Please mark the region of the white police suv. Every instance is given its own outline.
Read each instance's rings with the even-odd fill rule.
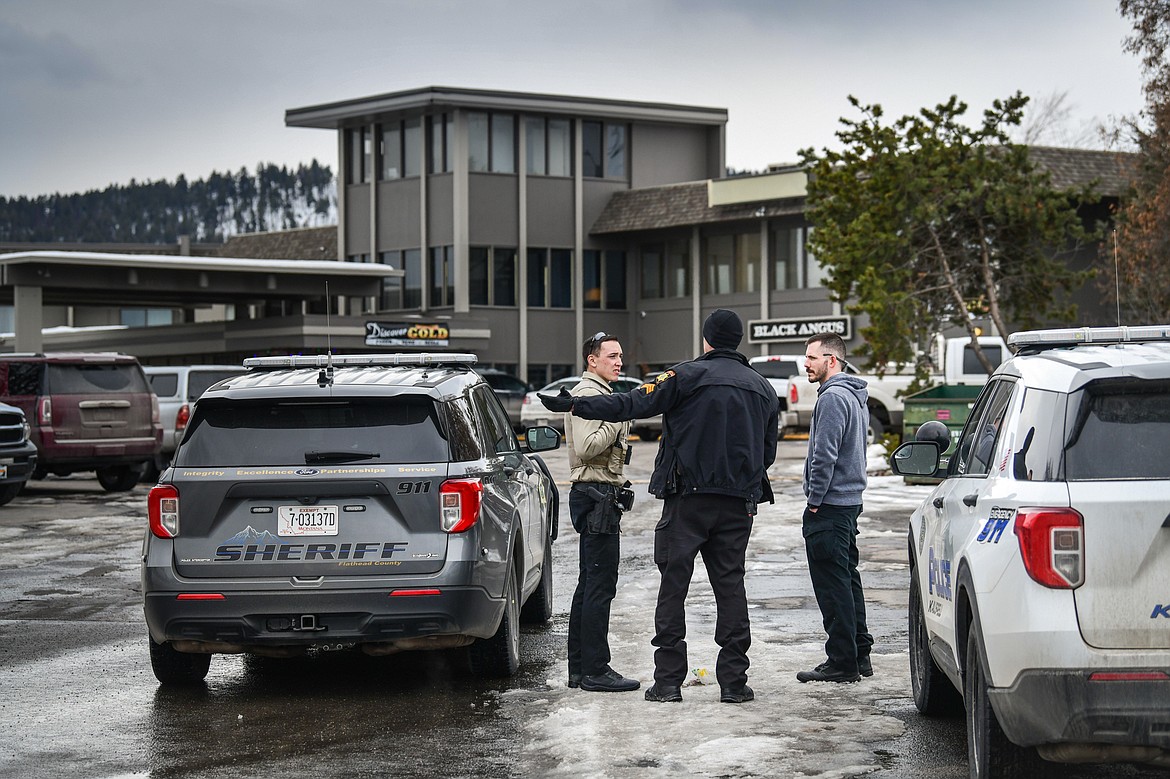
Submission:
[[[1014,334],[1007,342],[1017,353],[997,370],[978,397],[949,461],[941,456],[940,443],[921,440],[900,445],[890,460],[894,473],[943,479],[911,517],[908,538],[911,577],[909,611],[911,679],[916,708],[929,715],[965,709],[971,777],[1037,776],[1050,766],[1045,762],[1147,762],[1170,765],[1170,325],[1029,331]]]
[[[313,651],[353,650],[376,656],[404,650],[467,647],[473,670],[485,676],[510,676],[519,664],[519,620],[546,623],[552,615],[552,544],[557,528],[557,492],[548,470],[533,452],[559,447],[559,434],[551,428],[531,428],[522,449],[492,388],[471,369],[476,356],[449,353],[254,358],[244,361],[249,372],[217,382],[199,398],[171,464],[150,492],[142,564],[144,606],[153,671],[163,684],[199,682],[208,672],[211,654],[239,652],[285,658]]]

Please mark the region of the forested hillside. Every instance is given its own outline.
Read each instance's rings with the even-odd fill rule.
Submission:
[[[34,197],[0,198],[0,242],[115,242],[174,243],[180,235],[189,235],[194,242],[217,242],[236,234],[335,224],[337,220],[336,183],[330,168],[313,161],[308,165],[300,165],[294,170],[260,162],[254,175],[244,167],[236,174],[212,172],[209,178],[189,181],[181,174],[176,181],[134,182],[79,194],[57,194]]]

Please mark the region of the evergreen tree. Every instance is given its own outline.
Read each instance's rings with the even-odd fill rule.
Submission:
[[[188,235],[196,242],[224,241],[230,234],[336,224],[336,190],[332,170],[314,160],[308,165],[299,165],[295,170],[259,162],[254,176],[244,167],[234,174],[214,171],[205,179],[189,180],[182,174],[173,182],[131,180],[126,184],[80,193],[8,198],[0,197],[0,242],[106,242],[175,243],[180,235]]]

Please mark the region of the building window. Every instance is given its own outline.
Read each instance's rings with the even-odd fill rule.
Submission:
[[[467,114],[468,128],[469,156],[468,163],[470,172],[478,172],[516,173],[516,143],[515,118],[508,114],[490,114],[479,112],[471,112]]]
[[[684,297],[690,295],[690,256],[689,243],[685,240],[673,240],[662,244],[651,244],[643,245],[640,250],[641,262],[641,298],[661,298]]]
[[[516,306],[517,297],[516,290],[517,285],[516,250],[512,248],[494,247],[471,247],[469,251],[469,302],[474,305]]]
[[[174,324],[174,311],[170,309],[146,308],[129,308],[120,310],[121,324],[128,327],[142,327],[165,326]]]
[[[760,266],[760,237],[758,232],[703,236],[702,253],[704,272],[704,292],[708,294],[722,294],[752,292],[759,290]]]
[[[380,180],[389,180],[420,175],[420,163],[422,136],[421,118],[414,118],[398,122],[384,123],[380,125],[379,153],[380,165]]]
[[[627,171],[626,150],[627,129],[625,124],[585,121],[583,124],[582,173],[585,177],[602,178],[626,178]]]
[[[453,133],[452,114],[438,114],[427,118],[428,128],[430,153],[428,159],[428,173],[444,173],[451,172],[451,156]]]
[[[421,307],[422,285],[421,252],[417,249],[382,251],[378,256],[378,262],[404,271],[404,277],[384,278],[378,304],[378,310],[417,309]]]
[[[559,379],[577,375],[572,364],[554,364],[530,363],[528,367],[527,382],[535,388],[541,389],[550,383]]]
[[[663,247],[660,243],[640,246],[641,281],[640,288],[640,298],[655,299],[664,297],[663,272],[665,268]]]
[[[775,229],[770,232],[769,249],[772,272],[771,286],[773,290],[798,289],[820,287],[824,285],[825,271],[815,257],[807,251],[807,232],[805,228],[797,227],[784,229]]]
[[[371,133],[369,127],[361,127],[349,129],[346,147],[348,159],[349,184],[357,184],[364,183],[370,180],[372,174],[373,154]]]
[[[625,251],[606,251],[588,250],[584,252],[583,267],[584,308],[622,309],[626,307],[626,266]]]
[[[530,248],[528,252],[527,275],[528,279],[527,306],[534,307],[572,308],[572,250],[565,249]]]
[[[539,117],[528,117],[525,121],[526,145],[526,172],[531,175],[542,175],[566,177],[572,175],[571,154],[572,150],[570,121],[563,119],[547,119]]]
[[[430,247],[429,280],[430,281],[428,307],[434,307],[454,306],[454,279],[453,254],[451,246]]]

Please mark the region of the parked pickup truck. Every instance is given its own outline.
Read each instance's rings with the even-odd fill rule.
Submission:
[[[779,421],[778,437],[782,439],[786,434],[796,431],[796,414],[788,407],[793,382],[802,380],[803,372],[803,357],[770,355],[750,358],[749,363],[757,372],[770,383],[777,394],[779,405],[778,417]]]
[[[877,441],[887,431],[901,432],[903,423],[903,395],[914,379],[913,373],[887,373],[882,377],[869,373],[861,373],[848,362],[846,370],[866,380],[869,392],[870,424],[870,442]],[[939,338],[934,357],[935,365],[943,365],[943,371],[930,377],[926,385],[945,384],[984,385],[989,376],[979,361],[969,337]],[[802,430],[808,429],[816,399],[817,385],[809,383],[804,375],[803,355],[766,355],[749,360],[754,364],[765,361],[772,366],[782,364],[799,366],[799,371],[793,374],[788,386],[787,409],[793,413],[795,428]],[[979,336],[979,344],[994,368],[1010,356],[1003,339],[995,336]]]

